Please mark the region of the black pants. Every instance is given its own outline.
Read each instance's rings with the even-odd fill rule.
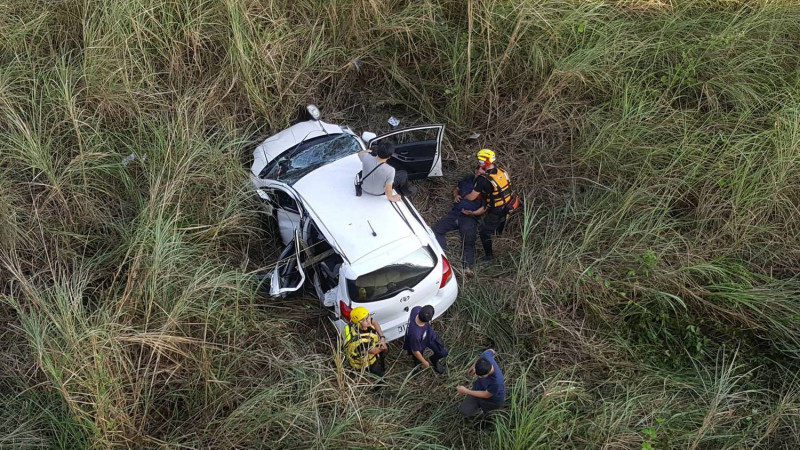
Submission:
[[[409,194],[408,189],[409,189],[408,178],[408,172],[405,170],[395,170],[395,176],[393,182],[393,187],[396,192],[401,195],[405,195]]]
[[[503,403],[493,402],[488,399],[481,399],[470,395],[466,395],[459,408],[461,414],[468,417],[474,415],[480,411],[487,412],[503,407]]]
[[[501,208],[492,208],[484,215],[479,234],[485,255],[488,257],[493,257],[492,240],[492,235],[497,235],[501,234],[505,225],[506,213],[504,208],[500,207]]]
[[[377,355],[376,362],[369,366],[368,371],[373,374],[381,378],[385,376],[385,363],[384,365],[385,357],[385,352],[382,352]]]
[[[464,267],[471,267],[474,263],[475,244],[477,237],[477,231],[479,223],[477,219],[455,211],[451,211],[439,220],[432,229],[439,244],[444,251],[446,248],[446,242],[445,235],[450,231],[458,230],[462,240],[463,245],[462,258],[462,263]]]
[[[431,349],[433,353],[429,360],[434,367],[438,361],[448,356],[449,352],[448,350],[441,341],[437,334],[432,340],[427,348]],[[411,351],[407,351],[416,365],[422,364],[414,355],[413,355]],[[422,352],[424,356],[424,348]]]

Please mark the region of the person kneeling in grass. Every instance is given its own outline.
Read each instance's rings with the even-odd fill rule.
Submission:
[[[504,375],[494,359],[495,351],[491,348],[482,353],[478,359],[471,367],[468,372],[470,376],[474,375],[478,378],[473,382],[472,390],[463,385],[456,388],[457,392],[466,396],[459,408],[461,413],[465,416],[472,416],[481,411],[486,412],[500,408],[504,405],[506,394]]]
[[[444,358],[448,355],[448,351],[435,331],[432,327],[430,323],[434,316],[435,311],[432,305],[426,305],[422,307],[416,306],[411,310],[403,347],[412,358],[415,363],[417,368],[421,366],[427,368],[432,366],[434,371],[438,374],[443,374],[445,371],[444,367],[440,365],[440,360]],[[424,352],[426,348],[430,348],[433,352],[429,363],[424,356]]]

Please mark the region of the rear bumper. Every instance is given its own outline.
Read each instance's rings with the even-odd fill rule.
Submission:
[[[453,277],[445,287],[437,291],[437,294],[425,303],[434,307],[435,313],[434,318],[438,318],[455,302],[458,292],[457,282],[454,274]],[[392,314],[392,319],[381,323],[380,324],[386,338],[387,342],[404,337],[408,323],[409,312],[398,306],[396,314]],[[341,320],[336,320],[335,325],[340,332],[346,324]],[[358,306],[353,303],[353,307]]]

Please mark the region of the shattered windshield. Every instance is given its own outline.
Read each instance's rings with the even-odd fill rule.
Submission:
[[[361,150],[361,146],[355,137],[349,134],[336,134],[323,136],[302,142],[292,149],[285,152],[268,164],[265,178],[278,180],[291,185],[307,174],[320,167]]]

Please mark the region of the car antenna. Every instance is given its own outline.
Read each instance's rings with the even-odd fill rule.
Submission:
[[[370,227],[372,231],[372,236],[377,236],[377,235],[369,220],[367,220],[367,222]]]

